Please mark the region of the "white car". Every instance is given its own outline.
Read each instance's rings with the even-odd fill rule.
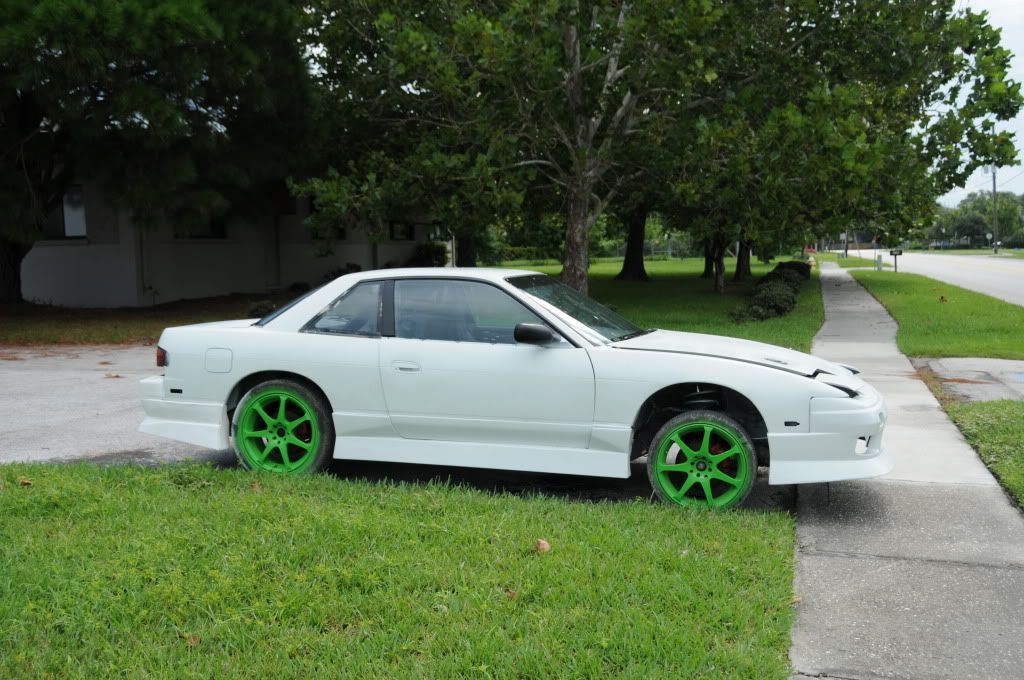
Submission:
[[[758,464],[769,466],[770,485],[875,477],[892,469],[891,457],[880,446],[887,413],[881,396],[851,368],[771,345],[719,336],[638,328],[614,312],[545,275],[516,269],[434,269],[371,271],[346,275],[308,293],[265,318],[201,324],[165,329],[156,352],[166,374],[141,381],[145,417],[140,431],[216,449],[233,447],[242,465],[250,469],[294,474],[320,470],[331,458],[446,465],[624,478],[630,476],[630,461],[646,455],[649,478],[658,498],[682,505],[729,507],[742,502],[752,487]]]

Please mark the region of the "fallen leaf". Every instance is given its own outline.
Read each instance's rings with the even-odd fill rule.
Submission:
[[[504,591],[507,599],[512,600],[516,598],[517,594],[516,590],[507,589]]]
[[[537,539],[535,546],[535,551],[539,554],[543,554],[548,552],[551,550],[551,546],[549,542],[543,539]]]
[[[101,361],[97,364],[100,365],[105,366],[110,365],[113,363],[109,361]]]
[[[121,378],[125,377],[119,374],[112,373],[108,373],[106,374],[105,374],[104,378],[108,379],[115,378]]]
[[[250,485],[250,489],[255,492],[258,492],[262,490],[262,487],[258,481],[252,481]]]
[[[802,601],[802,597],[798,595],[794,595],[791,601],[791,604],[795,606],[795,605],[799,605]]]
[[[187,645],[190,647],[194,647],[198,645],[201,641],[199,637],[195,635],[188,635],[186,639]]]
[[[29,487],[33,485],[32,481],[29,479],[21,476],[18,480],[18,484],[23,487]]]

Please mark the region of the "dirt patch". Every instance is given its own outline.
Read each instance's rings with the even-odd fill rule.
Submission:
[[[917,377],[925,383],[944,409],[950,404],[961,403],[968,401],[963,397],[952,393],[943,387],[943,383],[952,381],[941,378],[928,364],[926,360],[919,360],[915,359],[913,362],[917,373]]]

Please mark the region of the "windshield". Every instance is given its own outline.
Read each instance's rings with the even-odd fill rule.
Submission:
[[[643,334],[643,330],[615,312],[546,275],[537,274],[514,277],[507,279],[513,286],[533,297],[555,308],[597,334],[606,341],[617,341]]]

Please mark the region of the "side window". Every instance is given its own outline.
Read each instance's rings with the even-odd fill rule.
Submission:
[[[382,284],[378,282],[365,282],[357,285],[335,300],[305,326],[304,330],[313,330],[322,332],[366,336],[379,336],[379,321],[381,305],[381,292]]]
[[[400,279],[395,282],[395,335],[400,338],[514,344],[513,331],[518,323],[544,323],[540,318],[505,292],[491,285],[473,281]]]

